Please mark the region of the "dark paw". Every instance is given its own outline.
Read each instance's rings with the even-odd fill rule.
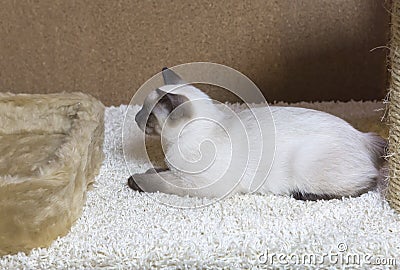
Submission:
[[[133,176],[130,176],[128,179],[128,186],[132,189],[136,191],[143,192],[143,191],[137,184],[134,180]]]

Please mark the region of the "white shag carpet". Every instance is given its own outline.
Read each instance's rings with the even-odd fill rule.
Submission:
[[[159,194],[145,195],[130,190],[126,184],[129,175],[123,158],[121,136],[125,106],[107,108],[104,150],[106,157],[95,185],[88,194],[82,217],[75,224],[68,235],[58,239],[48,248],[35,249],[29,254],[22,253],[0,257],[0,269],[119,269],[170,268],[219,268],[230,269],[283,267],[289,269],[304,269],[304,262],[311,268],[362,268],[391,269],[400,267],[400,215],[396,214],[378,192],[370,192],[359,197],[338,200],[311,202],[296,201],[292,198],[270,195],[238,195],[199,209],[177,209],[158,204],[153,198],[172,195]],[[359,124],[360,128],[375,129],[383,113],[381,103],[369,102],[356,102],[342,103],[325,102],[312,104],[302,103],[298,105],[328,111]],[[134,171],[143,172],[151,165],[139,160]],[[196,200],[192,198],[170,197],[174,200]],[[238,111],[239,105],[232,105]]]

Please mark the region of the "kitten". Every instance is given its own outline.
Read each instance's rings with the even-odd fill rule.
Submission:
[[[187,85],[179,76],[170,69],[164,68],[163,73],[165,85],[151,92],[145,100],[143,106],[135,118],[138,125],[146,134],[161,136],[168,170],[158,172],[153,169],[143,174],[135,174],[129,178],[128,185],[138,191],[168,193],[182,196],[213,197],[222,197],[236,193],[271,193],[281,195],[292,195],[295,199],[310,200],[340,198],[344,196],[357,196],[375,187],[379,178],[386,141],[377,135],[370,133],[362,133],[343,120],[327,113],[303,108],[274,106],[250,108],[236,114],[222,106],[214,103],[205,93],[191,85]]]

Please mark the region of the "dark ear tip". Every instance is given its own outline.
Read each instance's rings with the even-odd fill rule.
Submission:
[[[163,66],[162,71],[168,70],[168,67],[164,67]]]

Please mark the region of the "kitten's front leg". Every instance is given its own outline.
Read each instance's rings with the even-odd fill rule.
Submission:
[[[166,171],[169,169],[165,168],[149,168],[145,173],[139,174],[134,174],[134,176],[130,176],[128,179],[128,186],[132,189],[136,191],[143,192],[143,191],[136,183],[134,178],[138,178],[137,179],[144,177],[149,174],[159,173],[160,172]]]
[[[147,174],[158,173],[170,170],[167,168],[151,168],[149,169],[144,173]]]
[[[182,179],[181,179],[170,171],[163,169],[155,169],[151,168],[145,173],[132,175],[128,180],[128,186],[134,190],[141,192],[160,192],[164,193],[180,195],[180,196],[191,195],[187,188],[183,188],[184,184]]]
[[[230,194],[237,193],[237,190],[233,191],[230,187],[226,188],[225,185],[219,185],[221,184],[206,186],[202,188],[194,186],[195,180],[188,175],[179,176],[168,170],[166,171],[157,172],[153,169],[150,169],[149,173],[137,174],[132,175],[128,180],[128,185],[133,189],[142,192],[158,192],[170,194],[174,194],[179,196],[202,197],[224,197]]]

